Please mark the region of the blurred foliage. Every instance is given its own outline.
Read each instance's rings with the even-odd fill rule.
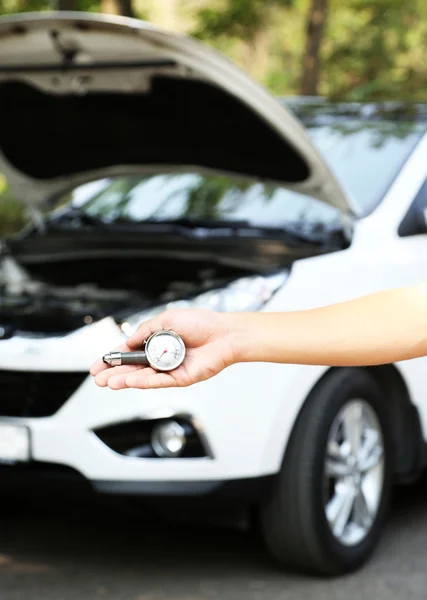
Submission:
[[[327,97],[360,101],[389,99],[422,100],[427,99],[427,1],[423,0],[327,0],[320,2],[309,0],[0,0],[0,14],[57,9],[63,3],[75,10],[113,12],[128,14],[147,19],[158,25],[194,35],[224,52],[277,94],[288,95],[298,94],[304,63],[304,54],[308,38],[312,33],[309,23],[317,23],[322,16],[325,22],[319,52],[319,82],[316,93]]]
[[[0,174],[0,238],[11,234],[23,228],[28,221],[25,208],[20,202],[10,196],[6,181]]]
[[[246,182],[236,183],[232,186],[228,177],[205,176],[199,180],[198,184],[193,186],[189,191],[187,199],[187,204],[182,214],[194,218],[202,218],[214,219],[224,217],[225,210],[219,211],[218,207],[224,203],[225,197],[228,201],[227,206],[228,211],[233,211],[235,207],[239,205],[239,201],[241,197],[241,193],[247,190],[251,185]]]
[[[163,27],[194,35],[224,53],[277,95],[293,95],[300,93],[304,72],[310,65],[316,83],[311,92],[336,100],[367,101],[399,100],[427,101],[427,0],[326,0],[322,2],[311,0],[0,0],[0,15],[28,11],[39,11],[63,8],[78,10],[128,14],[147,19]],[[20,221],[19,210],[13,203],[5,210],[7,194],[4,190],[0,194],[0,234]],[[310,46],[310,36],[320,35],[312,29],[321,18],[323,24],[319,40]],[[308,47],[315,48],[316,56],[307,55]]]
[[[397,0],[347,0],[347,11],[338,10],[330,21],[325,40],[325,51],[323,89],[330,97],[357,101],[390,99],[417,100],[425,100],[427,89],[427,65],[425,58],[427,47],[427,3],[423,0],[412,0],[408,3]]]
[[[294,0],[229,0],[223,7],[211,7],[203,8],[196,14],[197,25],[191,32],[194,36],[214,45],[219,42],[219,49],[224,50],[224,43],[238,41],[242,42],[239,62],[258,79],[262,79],[268,68],[268,60],[270,33],[273,29],[279,10],[293,5]]]

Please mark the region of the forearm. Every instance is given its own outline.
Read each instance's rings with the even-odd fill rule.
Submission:
[[[427,354],[427,282],[417,286],[376,293],[346,302],[310,310],[282,313],[249,313],[227,315],[236,355],[238,362],[268,362],[338,366],[364,366],[382,364],[419,357]]]

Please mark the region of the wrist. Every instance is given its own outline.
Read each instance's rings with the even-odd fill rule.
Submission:
[[[251,333],[250,319],[248,318],[248,314],[242,313],[223,313],[224,323],[227,333],[231,349],[231,364],[243,362],[248,362],[254,359],[250,354],[252,334]]]

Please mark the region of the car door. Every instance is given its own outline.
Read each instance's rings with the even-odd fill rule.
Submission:
[[[377,214],[374,225],[379,232],[383,232],[388,255],[384,262],[385,280],[385,287],[401,287],[414,285],[427,280],[427,170],[425,160],[425,153],[427,149],[427,137],[424,136],[402,171],[383,203],[382,209]],[[427,356],[417,359],[401,362],[396,365],[404,379],[411,401],[416,407],[420,416],[423,437],[427,440]],[[427,300],[426,302],[426,336],[427,334]],[[420,338],[425,336],[421,329]],[[378,239],[381,243],[381,233]]]

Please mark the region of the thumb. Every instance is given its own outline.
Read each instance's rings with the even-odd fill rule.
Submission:
[[[126,343],[130,350],[134,351],[143,347],[144,341],[148,339],[151,335],[160,329],[162,329],[162,315],[158,316],[153,318],[140,324],[137,331],[133,335],[129,337]]]

